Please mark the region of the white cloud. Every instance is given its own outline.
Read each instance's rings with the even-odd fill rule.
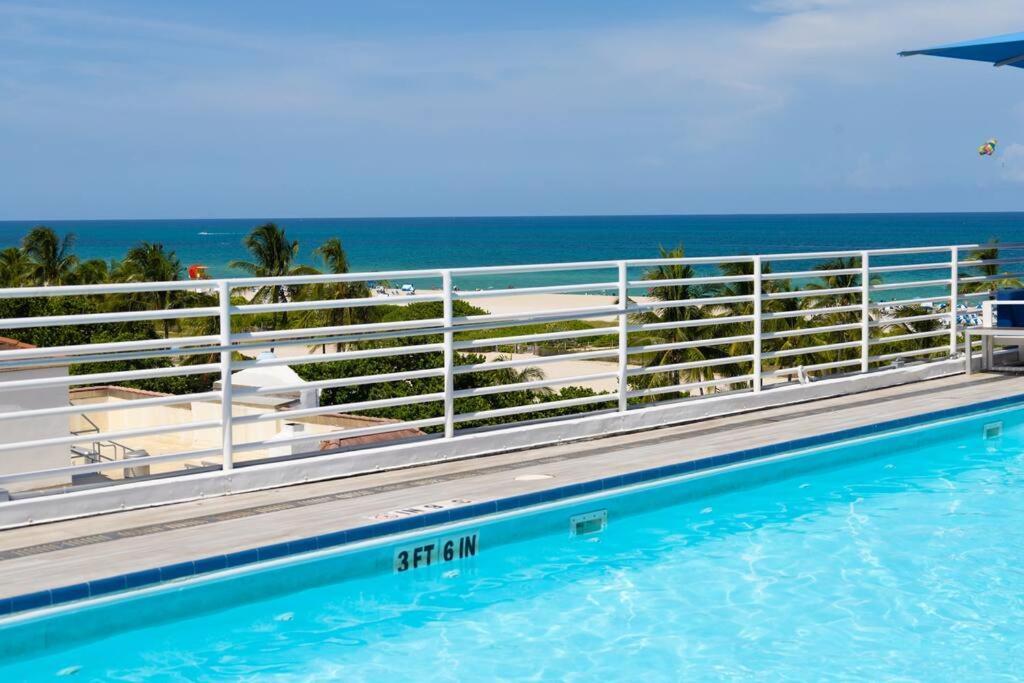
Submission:
[[[303,165],[318,154],[361,164],[381,164],[380,173],[400,173],[399,167],[433,167],[432,158],[471,169],[498,187],[506,180],[497,170],[508,158],[543,169],[554,178],[571,178],[574,170],[607,166],[611,185],[616,167],[638,168],[636,186],[730,185],[739,193],[752,186],[844,186],[866,191],[925,182],[942,174],[934,160],[940,141],[925,138],[912,118],[942,119],[945,109],[910,111],[903,90],[926,83],[939,95],[950,81],[963,90],[998,77],[1011,81],[1024,75],[921,57],[899,60],[896,51],[1005,31],[1024,22],[1024,2],[1009,0],[749,0],[752,11],[736,21],[680,18],[655,24],[530,31],[382,36],[357,42],[328,35],[218,28],[87,11],[5,4],[0,0],[0,139],[32,139],[57,153],[85,157],[123,153],[154,160],[187,160],[232,140],[239,169],[261,155],[284,155],[283,164]],[[993,110],[992,120],[967,132],[967,147],[990,133],[1009,138],[995,106],[999,94],[988,91],[978,107]],[[961,96],[949,106],[970,113],[973,99]]]

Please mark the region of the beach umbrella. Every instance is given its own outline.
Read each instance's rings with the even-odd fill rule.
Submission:
[[[903,57],[918,55],[928,55],[985,62],[990,63],[997,67],[1004,66],[1012,66],[1024,68],[1024,33],[1012,33],[944,45],[925,49],[903,51],[898,54]]]

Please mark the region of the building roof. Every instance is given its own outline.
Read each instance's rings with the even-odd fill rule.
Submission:
[[[261,387],[270,388],[276,386],[293,386],[305,382],[290,366],[280,366],[258,367],[250,367],[232,374],[232,385],[236,387],[242,386],[249,387]],[[290,391],[297,391],[295,388]]]
[[[305,390],[296,388],[294,386],[307,383],[289,366],[283,365],[249,367],[232,374],[232,386],[236,388],[245,387],[272,389],[276,387],[293,387],[277,393],[239,396],[233,398],[233,402],[280,407],[295,402]],[[257,360],[268,360],[276,357],[270,352],[259,353]],[[221,390],[221,381],[217,380],[214,384],[214,390]]]
[[[0,351],[16,350],[23,349],[33,349],[37,347],[35,345],[10,338],[4,337],[0,337]]]
[[[371,445],[425,436],[424,432],[415,428],[408,428],[388,432],[344,438],[336,438],[320,441],[320,451],[329,451],[346,449],[361,446]]]

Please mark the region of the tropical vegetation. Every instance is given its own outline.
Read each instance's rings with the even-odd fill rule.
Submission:
[[[669,400],[748,387],[753,367],[753,263],[739,261],[714,268],[671,262],[686,256],[682,246],[660,250],[661,263],[643,273],[643,295],[630,303],[629,333],[632,403]],[[861,357],[861,264],[856,257],[825,262],[794,277],[762,264],[762,369],[768,382],[792,380],[798,368],[813,376],[856,369]],[[365,282],[324,279],[305,285],[269,284],[235,292],[233,304],[347,301],[363,305],[295,305],[294,312],[235,316],[236,331],[279,329],[317,329],[328,342],[317,341],[319,353],[438,343],[441,335],[416,333],[401,338],[371,339],[345,332],[351,325],[437,319],[443,316],[440,302],[399,304],[373,299]],[[184,315],[186,309],[217,306],[216,294],[199,287],[149,293],[0,298],[0,320],[41,316],[49,317],[113,311],[182,310],[183,318],[0,330],[0,334],[42,347],[217,334],[217,317]],[[0,287],[76,285],[184,280],[187,272],[176,253],[159,242],[139,241],[119,260],[80,259],[74,252],[75,238],[38,225],[19,244],[0,250]],[[465,428],[611,407],[614,396],[603,402],[598,391],[580,387],[516,389],[514,385],[544,378],[539,368],[519,366],[456,374],[455,390],[479,389],[455,399],[458,414],[484,413],[484,417],[460,424]],[[618,335],[611,321],[574,320],[459,332],[455,341],[494,340],[475,352],[456,352],[454,363],[466,369],[525,349],[513,337],[545,333],[579,331],[585,335],[534,342],[525,350],[537,356],[617,347]],[[943,309],[909,303],[892,306],[871,302],[874,367],[917,351],[923,359],[948,354]],[[330,238],[313,250],[316,266],[299,262],[299,244],[274,222],[256,226],[242,242],[250,256],[230,265],[256,278],[349,273],[349,262],[340,238]],[[293,366],[302,378],[312,381],[344,377],[382,375],[441,367],[441,351],[389,357],[353,358],[346,356]],[[443,392],[443,378],[431,377],[324,389],[322,403],[329,405]],[[962,296],[1021,283],[998,266],[998,244],[968,254]],[[70,372],[78,374],[212,362],[212,352],[169,358],[140,354],[100,363],[73,363]],[[124,384],[166,393],[191,393],[211,388],[215,374],[132,381]],[[433,402],[361,412],[388,418],[415,420],[441,416],[441,403]],[[532,403],[538,411],[494,417],[485,413]],[[455,302],[455,316],[480,315],[487,312],[459,300]],[[595,396],[593,404],[564,407],[557,402]]]

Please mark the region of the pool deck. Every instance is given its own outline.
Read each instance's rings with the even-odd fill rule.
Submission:
[[[677,426],[484,457],[150,508],[0,531],[0,598],[23,594],[369,525],[382,520],[376,516],[403,508],[460,498],[479,503],[751,448],[759,448],[806,437],[850,429],[1016,395],[1024,395],[1024,376],[976,374],[949,377],[841,397],[697,421]],[[554,475],[550,478],[517,482],[516,477],[528,474]]]

